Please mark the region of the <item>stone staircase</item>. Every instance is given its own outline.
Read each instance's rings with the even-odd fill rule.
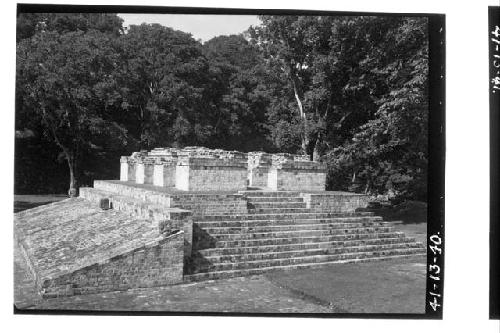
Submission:
[[[165,207],[186,209],[192,212],[193,223],[191,256],[186,258],[184,268],[184,280],[188,282],[232,277],[263,273],[278,270],[313,267],[335,263],[375,260],[427,254],[423,245],[395,230],[391,223],[385,222],[373,213],[365,211],[347,212],[336,212],[324,207],[307,208],[307,204],[299,192],[255,190],[236,193],[196,193],[156,191],[154,187],[132,187],[120,182],[110,181],[96,181],[93,188],[81,188],[81,196],[96,203],[101,198],[112,198],[113,208],[144,218],[155,220],[164,220],[172,217],[166,213]]]
[[[185,280],[190,281],[223,278],[263,273],[275,270],[283,270],[319,266],[334,263],[384,259],[415,255],[424,255],[426,251],[423,245],[395,230],[392,225],[369,212],[335,213],[317,208],[307,208],[303,199],[298,192],[240,191],[247,203],[248,212],[244,214],[229,214],[207,215],[196,218],[193,229],[193,253],[186,266]]]

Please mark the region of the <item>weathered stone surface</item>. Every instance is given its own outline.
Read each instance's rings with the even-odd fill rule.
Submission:
[[[310,161],[307,156],[303,155],[279,154],[272,155],[272,163],[268,173],[268,188],[272,190],[279,191],[324,191],[326,182],[326,166],[322,163]]]
[[[248,155],[248,181],[250,187],[260,187],[262,188],[267,187],[269,169],[271,165],[272,155],[264,152],[249,152]]]
[[[176,183],[176,173],[177,157],[170,157],[166,158],[164,157],[155,159],[153,175],[153,185],[163,187],[174,187]]]
[[[159,232],[158,227],[149,220],[134,217],[114,209],[102,210],[94,203],[80,198],[74,198],[28,210],[15,214],[15,238],[29,266],[39,291],[47,297],[125,289],[136,286],[147,286],[177,283],[182,280],[184,249],[184,230],[179,230],[172,234],[163,234]]]
[[[246,158],[242,158],[230,157],[233,155],[216,155],[216,157],[208,157],[210,156],[201,157],[200,153],[196,150],[195,154],[188,153],[180,156],[177,164],[176,175],[176,188],[180,190],[189,191],[235,191],[247,189],[247,163]]]
[[[335,212],[353,212],[361,208],[366,208],[370,201],[370,196],[347,192],[324,192],[322,193],[301,193],[301,196],[304,200],[308,208],[312,208],[328,210]]]
[[[244,190],[248,186],[252,187],[269,188],[273,190],[290,190],[321,191],[325,189],[326,169],[323,164],[310,161],[307,155],[277,154],[270,154],[263,152],[254,152],[246,153],[194,146],[190,146],[182,149],[170,148],[156,148],[149,152],[143,151],[134,153],[129,157],[121,157],[121,166],[120,181],[129,181],[134,180],[138,184],[151,184],[162,187],[173,187],[183,191],[231,191]]]

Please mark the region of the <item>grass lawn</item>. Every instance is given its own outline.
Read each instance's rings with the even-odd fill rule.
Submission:
[[[329,306],[335,313],[425,313],[426,274],[425,257],[418,258],[398,259],[370,262],[333,265],[315,269],[300,270],[267,274],[267,278],[276,285],[296,293],[302,296]]]
[[[48,204],[53,202],[62,200],[68,198],[68,195],[64,194],[57,194],[53,195],[14,195],[14,213],[24,210],[34,208],[38,206]]]

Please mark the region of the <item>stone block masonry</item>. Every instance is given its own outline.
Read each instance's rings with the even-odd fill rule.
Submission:
[[[271,166],[271,159],[272,155],[267,153],[261,152],[249,152],[248,155],[248,183],[250,187],[258,187],[263,188],[267,187],[269,170]]]
[[[187,150],[179,155],[176,171],[176,189],[186,191],[235,191],[247,189],[247,159],[246,154],[235,152],[230,152],[218,150],[197,150],[191,151]]]
[[[103,196],[84,189],[81,193],[89,198],[73,198],[28,210],[15,214],[14,223],[15,240],[25,258],[38,290],[44,297],[53,297],[93,293],[140,287],[167,285],[182,282],[185,256],[189,256],[191,252],[192,226],[190,212],[176,208],[145,214],[146,210],[128,207],[134,200],[121,200],[118,195],[109,197],[115,208],[101,211],[97,203]],[[148,206],[146,202],[135,202],[137,207]],[[127,213],[128,208],[132,209]]]
[[[324,192],[322,193],[302,193],[299,195],[303,198],[307,208],[326,210],[337,213],[349,213],[354,212],[358,209],[367,207],[370,201],[370,197],[366,195],[347,192]]]
[[[138,161],[136,165],[136,183],[139,184],[153,184],[154,166],[154,160],[149,158],[142,158],[144,159]]]
[[[157,159],[154,164],[153,179],[153,185],[163,187],[174,187],[176,183],[176,168],[177,162],[176,160],[166,161],[162,159]]]
[[[321,163],[309,161],[306,156],[283,154],[275,154],[272,158],[272,163],[268,173],[268,188],[275,191],[325,191],[326,175],[326,166]]]
[[[183,245],[184,236],[182,231],[164,238],[159,238],[145,245],[110,258],[106,258],[90,266],[83,267],[66,274],[44,277],[39,283],[39,289],[44,297],[72,296],[72,295],[96,293],[110,291],[123,290],[140,287],[153,287],[181,283],[183,279],[183,262],[184,258]]]
[[[134,153],[129,157],[122,157],[120,181],[134,181],[138,184],[151,184],[161,187],[172,187],[182,191],[235,191],[244,190],[248,187],[267,188],[273,190],[310,191],[324,191],[326,179],[326,168],[324,164],[310,161],[308,156],[304,155],[280,154],[270,154],[263,152],[254,152],[246,153],[192,146],[181,149],[169,148],[156,148],[149,152],[145,151]]]

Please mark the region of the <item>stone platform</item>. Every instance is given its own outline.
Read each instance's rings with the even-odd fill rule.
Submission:
[[[159,232],[159,226],[149,219],[124,213],[118,209],[102,210],[93,202],[80,198],[74,198],[20,212],[15,214],[15,239],[26,261],[36,285],[37,290],[45,297],[93,293],[114,290],[123,290],[133,287],[146,287],[183,282],[184,233],[181,229],[168,233]]]
[[[15,214],[15,229],[16,239],[36,280],[36,288],[45,297],[93,293],[139,287],[145,287],[256,274],[277,270],[314,267],[343,262],[378,260],[426,254],[424,246],[394,229],[391,225],[372,213],[359,210],[368,206],[369,196],[345,192],[248,190],[234,191],[186,191],[173,187],[138,184],[133,181],[95,181],[93,188],[81,188],[79,198],[39,207]],[[112,209],[103,210],[98,207],[104,202]]]

